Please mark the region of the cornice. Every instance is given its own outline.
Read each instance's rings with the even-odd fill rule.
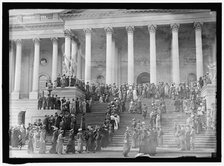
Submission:
[[[209,10],[204,10],[186,9],[139,9],[141,10],[137,9],[128,10],[124,9],[117,10],[119,9],[116,9],[112,10],[107,10],[109,11],[103,10],[68,10],[65,12],[59,14],[62,19],[66,19],[79,18],[83,19],[86,18],[98,18],[98,17],[102,18],[127,16],[127,17],[135,15],[140,15],[157,14],[155,15],[161,14],[165,14],[169,13],[175,14],[192,13],[196,13],[200,12],[201,13],[205,12],[209,12]]]
[[[17,30],[32,29],[39,29],[50,28],[54,27],[52,28],[63,28],[64,26],[64,22],[50,22],[46,23],[47,22],[43,23],[30,23],[22,24],[24,23],[18,24],[13,24],[9,25],[9,29],[12,30]]]

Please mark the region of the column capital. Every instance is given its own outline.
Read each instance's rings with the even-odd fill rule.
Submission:
[[[113,33],[113,28],[111,27],[105,27],[104,29],[106,33]]]
[[[195,30],[201,30],[202,28],[203,22],[194,22],[194,26]]]
[[[52,37],[50,38],[52,42],[57,42],[58,41],[58,37]]]
[[[82,30],[86,33],[84,34],[91,33],[92,32],[92,28],[86,28]]]
[[[65,37],[71,37],[72,35],[72,31],[69,29],[65,29],[64,32]]]
[[[134,31],[134,26],[126,26],[126,29],[128,33],[133,33]]]
[[[153,24],[149,25],[148,26],[148,31],[151,32],[155,33],[157,28],[157,25]]]
[[[16,40],[12,40],[16,42],[16,44],[22,44],[22,39],[14,39]]]
[[[180,26],[180,24],[175,23],[170,25],[173,32],[174,31],[178,32],[178,30]]]
[[[33,42],[35,43],[39,43],[40,42],[40,38],[33,38]]]

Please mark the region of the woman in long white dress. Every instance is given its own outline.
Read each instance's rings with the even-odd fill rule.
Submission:
[[[39,153],[41,154],[45,154],[46,152],[46,141],[45,143],[46,137],[46,131],[43,127],[43,129],[41,129],[40,136],[40,146]]]
[[[138,98],[137,92],[136,88],[134,88],[133,93],[133,99],[135,102]]]
[[[63,152],[63,145],[64,139],[63,134],[63,130],[61,130],[57,140],[57,144],[56,149],[57,154],[62,154]]]

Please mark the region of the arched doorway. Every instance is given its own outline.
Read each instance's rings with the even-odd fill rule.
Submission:
[[[25,115],[26,111],[21,111],[20,113],[19,111],[18,118],[18,125],[25,124]]]
[[[46,83],[49,79],[49,76],[45,74],[41,74],[39,77],[39,94],[42,94],[42,91],[46,90]]]
[[[139,74],[137,78],[137,84],[150,83],[150,74],[148,72],[144,72],[140,74]]]
[[[195,74],[193,73],[189,73],[187,78],[188,82],[188,83],[195,82],[197,79]]]

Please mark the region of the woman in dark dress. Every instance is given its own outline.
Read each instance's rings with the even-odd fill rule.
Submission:
[[[95,151],[101,151],[101,136],[102,138],[100,129],[97,129],[96,131],[95,142],[96,148],[95,146]]]
[[[75,144],[74,131],[75,130],[71,129],[69,134],[69,138],[68,143],[66,149],[66,153],[73,153],[74,155],[75,151]]]
[[[124,140],[123,153],[124,157],[128,157],[128,152],[129,154],[131,146],[130,139],[130,135],[129,131],[130,133],[128,126],[124,135]]]
[[[59,133],[58,128],[54,126],[53,125],[54,129],[52,130],[54,130],[52,138],[52,146],[49,152],[49,153],[54,154],[56,154],[56,149],[57,141]]]
[[[139,152],[139,153],[148,154],[149,154],[149,146],[150,148],[149,144],[149,140],[147,130],[145,129],[141,135],[140,143]]]

